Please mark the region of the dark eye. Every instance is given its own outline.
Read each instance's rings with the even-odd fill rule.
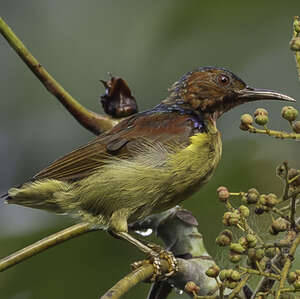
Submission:
[[[230,79],[227,75],[223,74],[219,74],[221,75],[218,75],[217,80],[219,84],[219,85],[224,86],[228,85],[230,83]]]

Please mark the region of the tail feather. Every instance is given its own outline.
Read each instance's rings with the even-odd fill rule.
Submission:
[[[29,182],[18,188],[13,188],[9,189],[7,194],[0,196],[5,199],[8,204],[16,204],[33,208],[41,209],[57,213],[65,213],[65,210],[61,207],[57,198],[57,195],[62,192],[66,192],[69,186],[67,183],[60,181],[51,179],[53,180],[44,180],[32,182]]]
[[[6,194],[2,194],[0,197],[1,198],[3,198],[5,200],[9,199],[9,195],[7,192]]]

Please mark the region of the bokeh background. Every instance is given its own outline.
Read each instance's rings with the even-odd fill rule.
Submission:
[[[291,36],[293,15],[300,14],[300,1],[206,1],[188,0],[143,1],[65,0],[39,1],[35,0],[19,1],[0,1],[0,14],[37,58],[72,95],[88,108],[100,113],[99,97],[104,91],[98,80],[108,78],[108,72],[126,79],[139,103],[140,110],[146,109],[160,102],[167,94],[167,88],[183,74],[199,66],[213,65],[228,68],[237,74],[251,86],[276,90],[300,99],[300,84],[297,80],[294,59],[288,45]],[[76,122],[54,97],[50,95],[0,36],[0,161],[1,169],[0,191],[4,192],[11,186],[20,184],[58,157],[89,141],[93,136]],[[0,298],[8,299],[51,298],[97,298],[128,272],[130,263],[143,257],[136,249],[101,232],[94,232],[69,241],[0,274]],[[288,128],[287,123],[280,119],[280,111],[284,103],[264,102],[244,105],[223,116],[218,123],[223,135],[224,145],[223,158],[215,175],[210,183],[183,205],[196,215],[208,249],[213,257],[220,256],[214,244],[215,237],[222,228],[221,217],[224,210],[216,197],[216,188],[223,184],[238,192],[255,186],[262,192],[280,192],[282,186],[274,174],[276,165],[285,160],[299,168],[299,142],[275,140],[264,136],[255,136],[239,130],[239,118],[242,113],[252,112],[258,107],[264,107],[270,110],[271,128]],[[22,207],[5,205],[0,202],[0,256],[3,257],[47,235],[74,223],[67,216],[59,216]],[[125,298],[145,298],[149,285],[141,284],[131,291]]]

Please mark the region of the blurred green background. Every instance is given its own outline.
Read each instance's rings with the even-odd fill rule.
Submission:
[[[37,58],[71,94],[87,107],[97,112],[101,111],[98,98],[104,91],[98,80],[108,78],[107,72],[125,78],[139,103],[140,110],[146,109],[160,102],[167,94],[166,89],[183,74],[199,66],[213,65],[230,69],[253,87],[273,89],[300,99],[300,85],[297,81],[294,58],[288,47],[292,29],[292,17],[300,13],[300,1],[201,1],[193,0],[139,1],[63,0],[41,1],[33,0],[21,1],[0,1],[0,14]],[[0,111],[0,156],[1,170],[0,191],[4,192],[11,186],[21,184],[53,160],[93,138],[92,134],[82,128],[46,90],[11,49],[4,39],[0,36],[0,88],[1,92]],[[2,273],[0,281],[0,298],[8,299],[55,298],[97,298],[129,271],[129,264],[143,257],[136,249],[101,232],[94,232],[67,242]],[[214,258],[218,253],[213,241],[222,228],[221,219],[223,207],[216,198],[216,188],[223,184],[238,192],[255,186],[262,192],[280,192],[281,186],[274,174],[275,166],[284,160],[290,161],[295,167],[299,167],[299,142],[275,140],[264,136],[255,136],[239,130],[239,118],[242,113],[252,112],[258,107],[265,107],[270,111],[271,127],[288,129],[287,123],[279,118],[283,103],[265,102],[244,105],[223,116],[219,123],[223,135],[224,145],[223,158],[215,175],[210,183],[183,205],[196,215],[208,249]],[[3,257],[45,236],[68,226],[74,222],[67,217],[15,206],[7,206],[0,202],[0,256]],[[145,298],[149,285],[142,284],[130,291],[124,298]],[[294,106],[300,108],[299,102]]]

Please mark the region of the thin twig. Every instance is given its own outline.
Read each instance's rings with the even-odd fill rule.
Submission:
[[[276,292],[275,299],[279,299],[280,297],[281,289],[285,288],[284,287],[284,284],[286,281],[288,273],[292,263],[293,258],[294,260],[294,255],[298,246],[300,243],[300,235],[298,235],[296,239],[294,241],[292,245],[288,254],[282,270],[281,272],[281,276],[279,286],[277,291]]]
[[[288,133],[279,131],[271,130],[259,129],[251,125],[248,125],[249,129],[248,128],[248,132],[252,133],[265,134],[269,136],[270,136],[281,139],[289,139],[300,140],[300,134],[294,133]]]
[[[288,164],[287,162],[283,162],[284,172],[284,191],[282,196],[282,200],[287,200],[288,198],[289,188],[290,186],[288,177],[288,173],[289,169]]]
[[[246,284],[249,278],[250,278],[250,274],[246,275],[245,276],[239,283],[238,286],[234,288],[230,295],[229,294],[228,299],[232,299],[241,292],[241,291]]]
[[[244,217],[242,217],[240,223],[239,221],[239,225],[237,227],[243,231],[244,231],[255,236],[258,241],[262,244],[264,244],[264,243],[260,236],[255,232],[253,230],[249,225],[246,218]],[[234,212],[235,208],[233,207],[229,201],[226,201],[225,205],[229,211]]]
[[[278,280],[280,279],[280,275],[275,275],[277,274],[261,271],[259,271],[251,268],[241,267],[243,266],[238,266],[239,269],[246,272],[246,273],[250,274],[259,275],[257,276],[262,276]]]
[[[52,94],[58,99],[80,124],[90,131],[97,135],[104,131],[113,127],[118,121],[114,120],[109,117],[100,115],[85,108],[66,91],[46,70],[29,51],[22,42],[0,16],[0,32],[14,50],[48,90]]]
[[[83,234],[95,230],[90,227],[90,224],[86,223],[80,223],[75,225],[74,225],[63,230],[46,237],[8,256],[0,260],[0,272],[1,272],[37,254],[68,240]]]
[[[292,227],[295,227],[297,225],[295,221],[296,209],[296,196],[293,196],[291,202],[291,206],[290,215],[291,223]]]

